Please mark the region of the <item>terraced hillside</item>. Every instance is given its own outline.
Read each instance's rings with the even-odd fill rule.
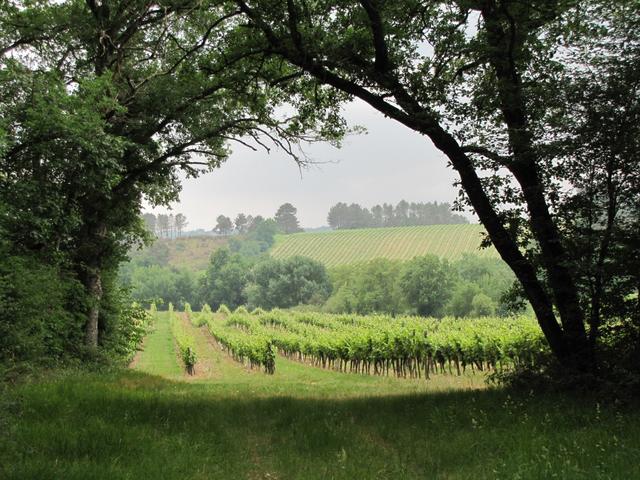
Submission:
[[[303,255],[319,261],[329,267],[380,258],[407,260],[417,256],[432,254],[451,260],[459,258],[465,253],[472,253],[485,257],[498,257],[497,251],[493,248],[479,249],[484,230],[481,225],[468,224],[466,225],[441,225],[345,230],[315,233],[303,233],[279,236],[270,253],[274,258],[285,258],[297,255]]]

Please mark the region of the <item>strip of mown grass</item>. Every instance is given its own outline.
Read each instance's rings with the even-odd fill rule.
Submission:
[[[5,479],[336,479],[543,479],[552,478],[571,479],[640,478],[640,413],[636,406],[598,405],[594,399],[559,396],[518,396],[501,390],[481,388],[476,378],[441,376],[429,382],[346,374],[313,368],[279,358],[275,376],[248,370],[231,360],[200,336],[195,348],[210,348],[209,357],[213,369],[210,378],[188,382],[178,381],[132,370],[101,374],[62,375],[13,388],[7,395],[6,403],[14,405],[7,425],[6,440],[0,446],[0,478]],[[202,328],[196,335],[207,335]]]
[[[177,359],[177,355],[175,343],[171,330],[168,314],[167,312],[157,312],[153,325],[153,329],[145,339],[144,344],[144,350],[140,352],[134,361],[136,369],[150,374],[163,376],[171,378],[180,376],[182,371]]]

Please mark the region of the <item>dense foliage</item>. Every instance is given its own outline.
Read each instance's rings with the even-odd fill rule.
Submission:
[[[322,304],[331,292],[331,285],[325,267],[320,263],[305,257],[293,257],[285,260],[269,259],[259,263],[252,269],[250,282],[247,287],[247,303],[252,308],[259,307],[267,309],[292,307],[303,304]]]
[[[0,363],[26,361],[48,361],[61,359],[66,355],[76,353],[82,338],[82,317],[76,313],[80,309],[73,303],[83,301],[81,284],[67,277],[57,268],[44,264],[37,259],[29,256],[11,254],[4,245],[0,243],[0,325]]]
[[[518,308],[510,308],[504,297],[514,283],[514,277],[506,265],[498,259],[481,258],[473,255],[465,255],[459,261],[449,262],[434,256],[417,257],[409,262],[394,261],[382,259],[346,266],[336,267],[330,270],[333,293],[324,306],[325,311],[337,313],[384,313],[395,315],[407,312],[427,316],[479,317],[497,314],[503,315]]]
[[[70,0],[0,3],[0,231],[3,243],[1,296],[4,308],[13,308],[13,298],[31,312],[50,304],[55,326],[42,326],[42,314],[5,326],[13,358],[24,358],[31,335],[57,337],[44,341],[44,351],[80,354],[80,337],[89,351],[110,350],[128,323],[115,273],[131,248],[149,239],[139,212],[144,202],[165,206],[177,198],[182,176],[194,177],[218,167],[228,156],[230,142],[268,150],[273,144],[299,161],[298,143],[322,139],[337,143],[347,131],[339,109],[344,102],[357,97],[392,119],[429,138],[459,175],[460,205],[471,207],[486,229],[488,238],[520,283],[511,297],[526,297],[559,364],[579,374],[606,373],[599,351],[608,346],[607,331],[635,332],[640,322],[640,246],[639,120],[640,12],[636,0],[545,1],[507,0],[370,1],[240,0],[216,1]],[[489,295],[469,285],[456,288],[456,308],[490,313]],[[56,280],[49,299],[29,289],[35,279]],[[296,230],[294,209],[286,207],[281,227],[287,232]],[[413,307],[427,311],[436,307],[424,299]]]
[[[200,297],[203,302],[217,309],[222,303],[234,308],[246,304],[247,298],[245,290],[249,280],[250,270],[255,260],[243,256],[237,253],[233,253],[228,249],[224,248],[218,250],[212,254],[209,266],[205,274],[200,280]]]

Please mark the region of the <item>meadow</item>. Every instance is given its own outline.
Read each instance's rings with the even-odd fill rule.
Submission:
[[[227,245],[230,237],[222,236],[195,236],[193,237],[182,237],[169,239],[161,238],[155,239],[153,244],[140,250],[135,250],[131,252],[131,259],[133,262],[165,265],[176,268],[181,268],[196,272],[206,270],[211,253],[218,249]]]
[[[196,314],[173,314],[181,333],[196,351],[195,375],[186,374],[169,311],[157,314],[154,326],[130,369],[96,373],[62,372],[9,389],[2,402],[4,441],[0,446],[0,479],[63,479],[310,479],[598,479],[639,478],[640,416],[636,405],[606,404],[588,396],[573,397],[559,394],[517,393],[486,385],[483,373],[439,374],[427,379],[339,372],[276,355],[273,375],[235,360],[223,351]]]
[[[386,258],[392,260],[409,260],[415,257],[430,254],[449,260],[457,260],[465,253],[475,254],[479,256],[497,258],[498,254],[494,248],[480,249],[484,228],[480,225],[463,224],[459,225],[438,225],[364,229],[311,233],[301,233],[277,236],[275,244],[269,252],[275,258],[286,258],[298,255],[306,256],[320,262],[329,267],[366,261],[378,258]]]

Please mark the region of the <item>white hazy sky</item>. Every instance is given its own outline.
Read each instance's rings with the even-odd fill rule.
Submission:
[[[283,153],[274,149],[268,154],[262,150],[255,152],[241,146],[234,146],[233,154],[220,169],[196,179],[185,180],[179,203],[172,204],[172,212],[186,214],[189,230],[201,228],[209,230],[215,226],[215,219],[220,213],[234,218],[238,212],[271,218],[281,203],[290,202],[298,209],[298,217],[302,226],[308,228],[326,225],[326,217],[330,207],[340,201],[350,203],[354,202],[366,207],[385,202],[396,204],[399,200],[452,202],[456,196],[456,190],[452,185],[457,175],[447,165],[446,159],[431,143],[429,139],[382,115],[361,101],[348,104],[343,112],[350,125],[359,125],[367,128],[367,133],[351,136],[345,140],[341,149],[336,149],[326,143],[313,145],[304,149],[315,162],[328,162],[300,171],[294,161]],[[166,209],[155,209],[149,211],[162,212]]]

